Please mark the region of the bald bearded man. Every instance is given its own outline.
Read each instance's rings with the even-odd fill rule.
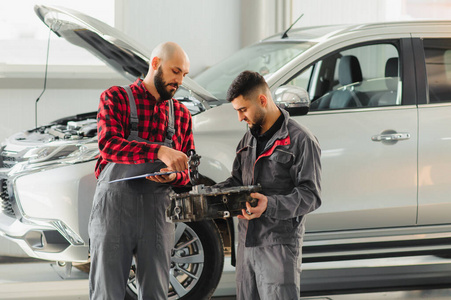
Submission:
[[[189,70],[190,64],[188,56],[180,46],[170,41],[157,46],[152,53],[148,72],[144,80],[138,79],[130,85],[122,87],[114,86],[103,92],[101,96],[97,118],[98,126],[98,144],[100,152],[95,171],[97,184],[89,224],[91,266],[89,282],[90,299],[124,299],[133,256],[137,267],[136,274],[138,295],[139,299],[167,299],[169,283],[170,254],[174,241],[174,225],[165,221],[165,209],[169,203],[169,193],[172,186],[182,186],[189,182],[187,152],[194,148],[191,115],[185,106],[172,98]],[[116,179],[164,170],[178,172],[155,177],[109,183]]]

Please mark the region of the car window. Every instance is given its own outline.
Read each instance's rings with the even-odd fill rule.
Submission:
[[[277,71],[306,50],[311,47],[315,43],[307,42],[262,42],[247,47],[240,50],[225,60],[204,71],[194,78],[196,82],[202,86],[218,99],[226,99],[226,93],[232,81],[244,70],[249,70],[258,72],[266,78]]]
[[[399,68],[399,52],[396,46],[388,43],[380,44],[360,46],[336,52],[316,62],[305,69],[294,78],[287,83],[307,89],[312,102],[310,110],[322,110],[401,105],[401,82]]]
[[[451,102],[451,39],[425,39],[423,42],[424,47],[426,68],[429,91],[429,103]]]

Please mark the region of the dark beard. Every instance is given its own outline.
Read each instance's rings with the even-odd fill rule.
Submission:
[[[254,123],[249,124],[249,127],[250,129],[253,134],[255,133],[256,136],[260,135],[261,130],[262,128],[263,122],[264,120],[263,115],[260,111],[260,113],[256,114]]]
[[[250,130],[251,134],[255,137],[258,137],[260,135],[261,129],[261,125],[251,124],[253,125],[249,125]]]
[[[160,96],[160,100],[168,100],[172,98],[177,90],[178,86],[177,86],[175,91],[171,92],[167,91],[166,87],[167,85],[165,81],[164,83],[163,76],[163,71],[161,70],[161,66],[160,66],[157,71],[154,78],[154,84],[157,91]]]

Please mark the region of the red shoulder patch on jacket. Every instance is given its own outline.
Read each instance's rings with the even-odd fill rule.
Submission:
[[[259,158],[261,157],[270,156],[274,151],[277,146],[281,146],[290,145],[291,143],[290,136],[287,136],[286,138],[275,141],[275,142],[270,149],[269,149],[260,155]]]

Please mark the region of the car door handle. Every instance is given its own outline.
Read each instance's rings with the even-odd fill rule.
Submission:
[[[384,134],[376,135],[372,136],[371,140],[377,142],[382,141],[394,141],[405,140],[410,139],[411,136],[410,133],[390,133],[388,134]]]

